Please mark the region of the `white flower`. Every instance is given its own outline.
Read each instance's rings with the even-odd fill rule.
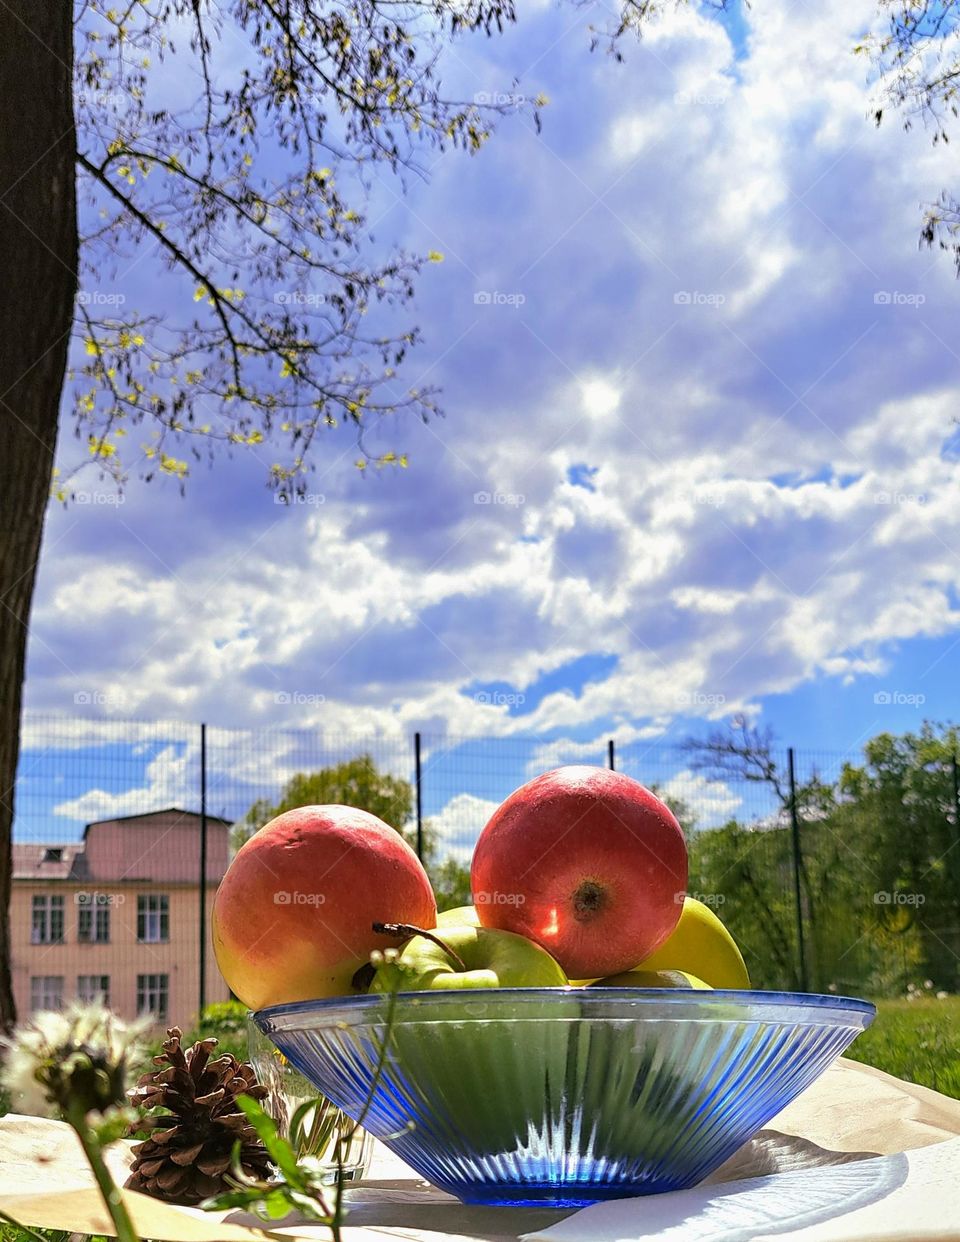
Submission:
[[[66,1108],[72,1102],[82,1102],[86,1111],[104,1112],[112,1106],[123,1105],[126,1071],[137,1050],[147,1023],[141,1021],[128,1025],[99,1004],[87,1005],[77,1002],[63,1012],[41,1012],[18,1028],[10,1039],[1,1041],[7,1052],[2,1081],[17,1108],[26,1113],[48,1114]]]

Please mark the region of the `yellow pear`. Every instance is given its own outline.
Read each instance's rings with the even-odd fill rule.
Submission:
[[[684,900],[683,908],[678,925],[664,944],[634,969],[645,971],[676,970],[693,973],[714,989],[746,989],[750,987],[749,975],[741,953],[733,937],[710,907],[688,895]]]

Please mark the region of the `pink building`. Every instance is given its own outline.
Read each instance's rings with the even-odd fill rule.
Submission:
[[[150,1013],[161,1023],[189,1025],[198,1010],[200,987],[199,899],[200,815],[170,807],[165,810],[87,824],[82,844],[14,844],[11,919],[14,989],[19,1014],[59,1007],[74,998],[91,999],[100,996],[124,1018]],[[210,940],[210,917],[214,894],[229,861],[229,821],[208,814],[206,880],[207,941],[205,1002],[227,1000],[230,994],[217,969]]]

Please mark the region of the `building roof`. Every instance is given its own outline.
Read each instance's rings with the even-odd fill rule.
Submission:
[[[183,860],[160,853],[161,865],[155,874],[133,876],[130,863],[148,857],[155,865],[158,846],[172,828],[187,829],[192,837],[195,825],[199,834],[200,813],[171,807],[149,812],[94,821],[85,826],[82,842],[14,843],[13,848],[13,880],[38,882],[51,881],[106,882],[124,879],[177,881],[194,877],[179,874]],[[208,857],[208,881],[218,882],[227,864],[226,829],[233,821],[209,813],[207,818],[211,827],[217,829],[218,846],[211,842],[213,852]],[[145,839],[152,844],[144,847],[139,832],[128,837],[124,829],[148,825],[162,816],[167,822],[158,826],[159,835],[155,843],[149,836]],[[107,839],[99,833],[90,839],[89,829],[101,826],[107,828]],[[221,844],[223,859],[217,864],[217,850]],[[111,838],[111,830],[121,836]]]
[[[158,816],[163,816],[174,814],[184,819],[195,818],[198,822],[202,817],[199,812],[185,810],[177,807],[170,807],[132,815],[110,817],[86,824],[84,831],[84,838],[90,828],[100,824],[111,823],[129,823],[133,821],[148,821]],[[208,821],[231,826],[235,821],[208,813],[206,817]]]
[[[88,876],[83,843],[56,844],[15,843],[12,848],[13,868],[12,877],[16,880],[86,880]]]

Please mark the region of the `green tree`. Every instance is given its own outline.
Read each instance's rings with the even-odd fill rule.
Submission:
[[[723,828],[698,834],[693,843],[690,888],[694,887],[695,867],[700,891],[724,896],[723,917],[753,956],[752,970],[764,986],[799,987],[802,983],[798,937],[796,885],[799,880],[807,985],[821,990],[843,978],[861,977],[856,950],[866,951],[863,914],[856,898],[861,889],[856,844],[843,838],[832,823],[836,808],[835,790],[814,768],[791,788],[787,756],[777,746],[771,730],[754,727],[743,716],[735,716],[728,727],[684,743],[694,769],[706,771],[712,778],[764,785],[773,796],[774,812],[763,822],[748,826],[733,821]],[[795,864],[791,814],[794,795],[800,828],[799,866]]]
[[[940,727],[927,723],[916,733],[878,735],[865,746],[863,764],[845,766],[839,782],[840,806],[836,820],[837,830],[859,841],[865,863],[863,901],[871,906],[876,921],[890,931],[913,932],[921,948],[915,966],[938,985],[955,991],[960,983],[960,830],[955,767],[960,749],[960,731],[956,726]]]
[[[863,764],[846,764],[836,784],[824,781],[815,771],[797,786],[797,808],[801,823],[801,890],[810,986],[876,994],[902,993],[908,982],[929,978],[941,987],[956,988],[960,979],[960,839],[954,763],[960,744],[958,728],[926,725],[917,734],[879,735],[865,745]],[[722,917],[742,945],[753,975],[762,986],[797,986],[799,982],[789,787],[771,735],[735,720],[732,727],[687,744],[695,765],[718,776],[765,783],[775,795],[779,812],[767,823],[749,826],[737,823],[695,834],[691,841],[691,889],[723,895]]]
[[[411,829],[414,800],[412,787],[409,781],[379,772],[370,754],[364,754],[335,765],[306,774],[300,772],[289,779],[276,803],[266,799],[257,800],[232,830],[231,839],[234,850],[267,822],[285,811],[307,805],[340,805],[353,806],[369,812],[384,821],[415,845],[415,828]]]
[[[799,985],[798,960],[789,844],[785,830],[762,830],[732,820],[722,827],[700,830],[689,839],[689,892],[708,895],[715,901],[714,909],[739,944],[755,987],[796,989]]]
[[[470,870],[453,858],[447,858],[439,863],[431,862],[428,866],[437,900],[438,912],[472,904],[472,895],[470,881]]]
[[[287,810],[302,806],[339,804],[357,807],[375,815],[395,829],[415,850],[417,846],[416,824],[413,819],[414,791],[410,781],[380,772],[369,753],[308,774],[296,774],[288,781],[276,803],[266,799],[257,800],[231,831],[231,843],[234,851],[267,822]],[[439,909],[447,909],[470,901],[469,871],[451,858],[441,859],[439,835],[434,825],[427,819],[422,826],[422,859],[436,894]]]

